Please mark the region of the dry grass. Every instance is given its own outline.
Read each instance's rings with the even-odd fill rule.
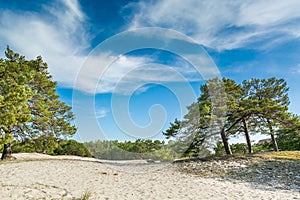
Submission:
[[[300,151],[282,151],[280,152],[267,152],[254,154],[253,156],[259,157],[263,159],[274,159],[291,160],[296,160],[300,161]]]

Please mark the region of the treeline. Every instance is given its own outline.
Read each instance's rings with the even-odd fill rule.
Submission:
[[[92,154],[90,152],[83,143],[80,143],[75,140],[66,140],[54,138],[55,137],[48,138],[46,146],[46,152],[45,149],[45,142],[44,138],[39,137],[41,138],[32,139],[16,140],[12,142],[11,151],[14,153],[44,153],[50,155],[72,155],[84,157],[92,157]],[[3,150],[2,147],[0,147],[0,150]]]
[[[126,141],[122,142],[117,140],[111,141],[97,141],[85,142],[84,145],[94,157],[99,159],[118,160],[147,159],[153,160],[168,161],[183,157],[194,157],[214,155],[226,155],[225,149],[222,141],[217,141],[214,145],[209,148],[203,144],[198,146],[197,148],[193,145],[188,145],[191,143],[184,144],[179,141],[176,142],[171,140],[167,142],[156,140],[141,140],[139,139],[135,141]],[[294,150],[300,150],[300,135],[298,131],[297,134],[299,135],[283,134],[279,132],[276,139],[281,150],[285,151]],[[269,139],[260,143],[256,143],[252,145],[253,152],[270,151],[274,150],[272,142]],[[233,154],[247,154],[248,148],[246,143],[238,143],[229,145]],[[193,144],[192,140],[191,144]]]
[[[163,134],[168,138],[172,138],[176,140],[181,140],[192,137],[193,141],[188,150],[195,155],[201,153],[201,147],[206,146],[210,149],[213,145],[220,151],[220,146],[226,154],[232,155],[232,147],[229,143],[229,138],[244,134],[247,152],[252,154],[253,150],[250,136],[258,133],[270,135],[271,145],[267,148],[275,151],[282,150],[299,150],[300,146],[300,120],[298,116],[288,111],[289,100],[288,95],[288,88],[284,79],[268,78],[270,79],[252,79],[248,81],[243,81],[240,85],[233,80],[225,78],[221,79],[215,78],[208,81],[200,87],[201,94],[197,101],[188,106],[188,112],[182,121],[176,119]]]
[[[76,131],[76,127],[71,123],[75,117],[71,110],[71,107],[60,101],[56,91],[56,82],[52,81],[52,77],[48,72],[48,67],[39,55],[35,60],[26,60],[25,57],[13,52],[8,46],[5,52],[6,59],[0,59],[0,141],[3,151],[1,159],[4,159],[10,155],[13,141],[25,141],[30,140],[35,141],[40,137],[43,141],[43,152],[46,153],[48,144],[52,138],[60,138],[72,136]]]
[[[177,157],[176,152],[172,151],[171,144],[167,144],[163,141],[157,140],[144,140],[138,139],[135,141],[127,141],[121,142],[116,140],[112,141],[102,141],[88,142],[84,143],[88,150],[92,153],[95,158],[103,159],[116,160],[122,160],[143,159],[158,160],[162,161],[171,160],[175,159]]]

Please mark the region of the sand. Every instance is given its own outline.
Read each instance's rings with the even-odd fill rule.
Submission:
[[[0,162],[0,199],[79,199],[85,194],[90,195],[90,199],[198,199],[268,199],[272,200],[281,199],[300,199],[300,191],[291,191],[263,187],[263,186],[248,183],[217,179],[215,178],[205,178],[179,172],[174,165],[162,163],[158,163],[150,164],[145,161],[119,161],[115,162],[88,158],[81,158],[74,156],[61,156],[55,157],[38,154],[15,154],[17,160],[13,161]]]

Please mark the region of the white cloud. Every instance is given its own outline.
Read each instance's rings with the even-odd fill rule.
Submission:
[[[95,114],[97,119],[103,118],[106,117],[109,112],[106,108],[102,107],[98,109]]]
[[[149,84],[148,85],[144,85],[141,87],[137,89],[136,89],[134,93],[138,95],[143,93],[150,89],[150,88],[154,86],[155,85]]]
[[[182,32],[192,37],[202,44],[212,48],[222,50],[243,47],[249,44],[256,43],[275,37],[284,37],[283,41],[289,38],[300,36],[300,14],[299,9],[300,5],[300,1],[296,0],[290,0],[284,1],[278,0],[240,1],[194,0],[180,1],[182,0],[162,0],[160,1],[150,2],[141,1],[135,5],[138,11],[135,15],[131,24],[130,28],[150,26],[156,26],[174,29]]]
[[[88,93],[105,93],[112,92],[115,86],[119,80],[131,70],[146,62],[147,62],[147,58],[143,57],[135,57],[117,56],[111,53],[102,53],[97,56],[91,56],[87,57],[87,58],[83,64],[81,69],[77,76],[74,87],[75,88]]]
[[[80,7],[78,1],[70,0],[64,0],[65,5],[69,8],[71,12],[69,13],[73,16],[75,16],[79,18],[80,19],[84,19],[85,17],[81,10],[80,11]]]
[[[80,52],[88,46],[88,37],[84,29],[84,16],[80,9],[78,2],[66,0],[61,2],[56,2],[50,5],[44,5],[44,9],[40,13],[32,12],[13,12],[9,10],[4,10],[0,15],[0,24],[1,28],[0,37],[0,41],[1,51],[4,52],[4,48],[8,45],[14,50],[30,59],[33,59],[40,54],[48,64],[50,73],[53,75],[54,79],[59,82],[64,86],[72,86],[77,73],[85,57],[80,55]],[[61,7],[58,9],[54,5]]]
[[[291,73],[296,74],[294,73],[299,74],[300,74],[300,65],[299,63],[296,67],[292,68]]]
[[[9,10],[4,10],[0,15],[0,46],[3,48],[8,44],[14,50],[30,59],[34,59],[36,56],[41,55],[49,65],[49,71],[60,86],[67,87],[72,87],[90,93],[102,93],[113,92],[127,94],[149,83],[183,82],[199,80],[199,72],[184,62],[176,60],[170,66],[163,66],[159,64],[155,64],[156,59],[143,56],[122,56],[116,55],[111,52],[102,52],[97,56],[89,56],[80,54],[89,46],[89,36],[86,30],[86,16],[81,10],[78,1],[64,0],[44,5],[42,12],[13,12]],[[167,40],[176,39],[185,41],[188,38],[174,32],[164,32],[164,30],[159,30],[159,32],[145,30],[137,33],[146,34],[145,37],[151,37],[145,33],[153,33],[156,38],[158,35]],[[204,66],[201,72],[214,74],[216,72],[206,67],[205,63],[199,63]],[[177,22],[177,18],[173,18],[173,23]],[[194,55],[186,55],[187,59]],[[192,15],[187,17],[192,19]],[[156,23],[160,19],[155,19]],[[169,35],[159,35],[160,33]],[[4,53],[4,49],[0,50]]]
[[[186,55],[186,59],[200,61],[197,63],[191,63],[200,66],[200,72],[195,69],[194,66],[179,58],[175,58],[171,64],[163,65],[165,64],[156,63],[156,60],[150,57],[144,56],[124,56],[126,55],[117,56],[111,53],[102,53],[97,56],[89,56],[83,65],[79,73],[75,82],[74,88],[89,93],[110,93],[110,92],[129,95],[133,92],[141,93],[147,91],[149,84],[165,84],[183,82],[187,83],[191,81],[200,81],[206,78],[214,77],[219,75],[214,66],[210,66],[212,62],[203,55]]]
[[[242,4],[240,9],[239,18],[237,18],[237,25],[242,25],[240,26],[255,24],[253,25],[269,26],[281,24],[293,19],[300,17],[299,6],[300,4],[298,0],[289,0],[285,1],[277,0],[261,0],[259,1],[247,1]]]

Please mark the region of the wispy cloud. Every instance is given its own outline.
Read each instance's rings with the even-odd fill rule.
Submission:
[[[124,55],[119,56],[111,53],[107,53],[103,52],[97,56],[89,56],[84,62],[80,71],[77,75],[76,80],[73,87],[79,90],[84,91],[88,93],[109,93],[113,92],[118,83],[126,76],[126,74],[143,64],[148,62],[149,59],[145,57],[123,56]],[[121,86],[126,90],[126,85]]]
[[[10,10],[4,10],[0,15],[0,23],[1,27],[0,38],[0,45],[3,49],[7,44],[13,49],[31,59],[41,55],[49,65],[49,70],[55,80],[59,82],[59,87],[72,87],[90,93],[105,93],[112,92],[126,94],[133,92],[130,90],[141,88],[143,84],[152,83],[160,83],[182,81],[194,81],[199,79],[199,74],[186,63],[177,59],[167,66],[156,64],[156,58],[150,58],[146,56],[126,56],[107,51],[96,56],[86,55],[82,53],[89,45],[91,38],[85,28],[90,25],[86,23],[87,17],[82,11],[78,1],[65,0],[63,1],[56,1],[42,6],[43,12],[14,12]],[[170,39],[184,39],[175,34],[173,35],[161,36]],[[81,70],[87,66],[86,70]],[[165,33],[161,30],[160,33]]]
[[[32,59],[39,55],[41,55],[49,65],[49,70],[55,80],[61,83],[61,85],[68,86],[72,85],[77,72],[85,58],[86,57],[80,55],[82,51],[89,46],[89,39],[88,35],[84,29],[86,25],[84,21],[85,17],[81,10],[77,1],[64,0],[66,1],[54,1],[48,5],[44,5],[42,12],[14,12],[10,10],[4,10],[0,15],[0,24],[1,28],[0,37],[0,43],[2,53],[6,45],[10,45],[12,49],[26,56],[27,58]]]
[[[185,83],[204,80],[202,75],[209,76],[217,76],[216,68],[211,66],[211,61],[204,56],[191,54],[191,55],[186,54],[185,57],[190,59],[199,60],[200,72],[192,65],[181,58],[173,57],[169,64],[161,64],[156,62],[158,61],[150,57],[144,56],[122,55],[118,56],[111,53],[102,53],[97,56],[89,56],[83,65],[82,69],[78,74],[74,87],[79,90],[89,93],[115,93],[128,95],[134,92],[141,93],[147,91],[152,84],[163,84],[184,82]]]
[[[103,108],[99,108],[96,112],[95,114],[97,119],[103,118],[106,117],[109,112],[106,108],[102,107]]]
[[[97,56],[89,56],[82,53],[90,46],[90,36],[86,28],[89,24],[86,22],[88,17],[83,12],[78,1],[65,0],[63,1],[55,1],[42,6],[43,10],[40,12],[15,12],[7,9],[0,13],[0,24],[1,28],[0,37],[0,45],[3,53],[5,45],[10,45],[12,49],[31,59],[41,55],[49,65],[49,70],[55,80],[59,82],[59,87],[72,87],[90,93],[106,93],[110,92],[127,94],[149,83],[157,83],[197,81],[202,78],[194,68],[182,60],[174,58],[172,62],[166,66],[155,62],[155,58],[150,58],[146,56],[137,56],[119,55],[112,52],[103,52]],[[155,38],[158,35],[169,40],[183,40],[187,39],[174,32],[168,32],[168,35],[161,35],[161,33],[166,34],[163,30],[158,33],[153,32]],[[203,67],[201,72],[213,74],[216,72],[214,68],[210,68],[204,63],[200,63]],[[197,56],[198,60],[206,62],[206,60],[201,58],[202,54],[185,54],[186,59]],[[152,15],[154,22],[158,23],[159,19],[154,18],[161,16]],[[141,16],[141,20],[146,20],[147,16]],[[176,17],[171,23],[177,23]],[[86,65],[89,66],[86,70],[82,70]],[[142,23],[136,18],[137,23]],[[175,17],[178,13],[173,13]],[[158,12],[164,12],[163,9]],[[168,14],[171,11],[166,10]],[[149,36],[148,41],[151,36],[147,35],[145,37]],[[165,2],[166,6],[170,5]]]
[[[300,74],[300,64],[298,64],[298,65],[292,68],[291,71],[292,74]]]
[[[202,0],[204,1],[192,0],[183,1],[177,0],[163,0],[161,1],[142,1],[130,5],[135,7],[138,13],[134,15],[130,28],[134,28],[148,26],[156,26],[174,29],[182,32],[194,38],[199,42],[209,47],[221,50],[238,48],[253,44],[260,44],[255,46],[257,48],[264,48],[260,43],[269,40],[265,45],[270,45],[276,38],[278,42],[283,41],[300,36],[300,14],[299,9],[300,5],[300,1],[296,0],[291,0],[283,1],[279,0],[241,1],[226,1]]]
[[[150,89],[150,88],[154,86],[153,84],[147,84],[149,85],[144,85],[136,90],[135,89],[135,94],[138,95],[143,93]]]

